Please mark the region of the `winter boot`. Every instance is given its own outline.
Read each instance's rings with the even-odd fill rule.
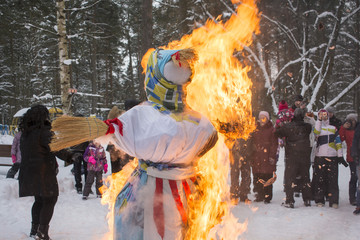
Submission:
[[[360,207],[357,207],[353,213],[355,215],[359,215],[360,213]]]
[[[311,201],[309,200],[304,200],[304,204],[306,207],[310,207],[311,205]]]
[[[80,186],[78,189],[77,187],[77,192],[78,194],[82,194],[83,192],[82,193],[82,188]]]
[[[49,225],[39,225],[39,226],[36,237],[37,240],[51,240],[48,234]]]
[[[31,230],[29,235],[31,236],[29,237],[35,238],[38,230],[39,224],[36,224],[32,223]]]
[[[290,202],[286,202],[282,203],[282,207],[283,206],[287,208],[294,208],[294,203]]]

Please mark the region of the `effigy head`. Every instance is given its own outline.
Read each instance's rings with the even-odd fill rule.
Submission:
[[[190,81],[192,73],[190,65],[190,62],[197,57],[192,49],[172,50],[167,50],[157,49],[151,53],[148,59],[146,69],[145,84],[145,88],[148,100],[162,105],[170,110],[177,111],[182,111],[184,104],[184,91],[183,86]]]

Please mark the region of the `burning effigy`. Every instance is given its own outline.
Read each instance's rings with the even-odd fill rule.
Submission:
[[[141,62],[146,75],[145,83],[148,100],[126,112],[118,118],[103,122],[95,119],[66,117],[61,117],[52,124],[56,134],[50,147],[55,151],[88,140],[105,135],[118,147],[136,158],[125,166],[123,170],[109,177],[103,194],[102,203],[109,204],[109,232],[103,239],[235,239],[246,230],[246,223],[239,223],[230,210],[231,205],[228,184],[229,164],[228,149],[237,138],[247,138],[255,128],[255,120],[252,115],[251,100],[251,81],[247,74],[250,69],[239,62],[234,54],[251,44],[253,34],[259,32],[259,16],[255,1],[232,1],[238,5],[236,11],[226,23],[209,21],[204,26],[193,31],[193,33],[158,49],[150,49]],[[74,138],[74,129],[83,132]]]

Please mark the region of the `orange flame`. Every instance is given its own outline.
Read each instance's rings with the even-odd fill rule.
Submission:
[[[189,205],[189,220],[185,238],[190,240],[197,239],[235,239],[246,230],[247,222],[240,224],[230,211],[229,187],[227,181],[229,173],[229,151],[227,147],[231,147],[234,139],[239,138],[247,139],[249,135],[255,128],[255,120],[252,116],[251,99],[251,89],[252,83],[247,74],[250,68],[242,65],[233,54],[242,50],[244,45],[249,46],[252,42],[252,35],[259,32],[259,15],[256,3],[252,0],[244,0],[239,3],[236,11],[228,21],[224,23],[208,20],[204,26],[193,31],[192,35],[186,35],[179,41],[174,41],[168,44],[164,49],[177,49],[192,48],[198,53],[198,60],[191,65],[193,72],[192,81],[187,87],[186,103],[193,109],[200,112],[209,118],[220,133],[218,144],[199,160],[197,168],[200,180],[195,193],[190,197],[194,200]],[[112,210],[114,202],[114,193],[118,194],[125,181],[125,177],[131,175],[123,170],[117,177],[122,179],[111,179],[111,187],[105,194],[102,203],[110,202],[109,208]],[[150,51],[142,58],[142,65],[145,70]],[[111,215],[113,211],[109,213],[109,226],[112,231]],[[234,5],[240,1],[233,0]]]

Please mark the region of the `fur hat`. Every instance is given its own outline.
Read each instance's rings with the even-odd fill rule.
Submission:
[[[299,119],[304,119],[305,115],[307,111],[306,109],[296,108],[294,112],[294,118],[298,119],[301,120]]]
[[[260,111],[259,115],[259,119],[262,117],[260,116],[264,116],[269,120],[270,120],[269,113],[265,111]]]
[[[354,119],[356,122],[358,119],[358,115],[354,113],[351,113],[346,116],[346,120],[349,120]]]
[[[122,111],[116,106],[114,106],[110,111],[108,115],[108,119],[113,119],[119,117],[122,113]]]
[[[141,103],[141,101],[134,99],[127,99],[127,101],[126,99],[124,103],[125,109],[126,111],[137,105]]]
[[[295,95],[294,100],[294,102],[299,101],[303,101],[304,99],[302,95]]]
[[[278,109],[280,110],[278,111],[281,111],[285,109],[288,109],[288,105],[286,101],[285,100],[281,100],[279,103]]]

